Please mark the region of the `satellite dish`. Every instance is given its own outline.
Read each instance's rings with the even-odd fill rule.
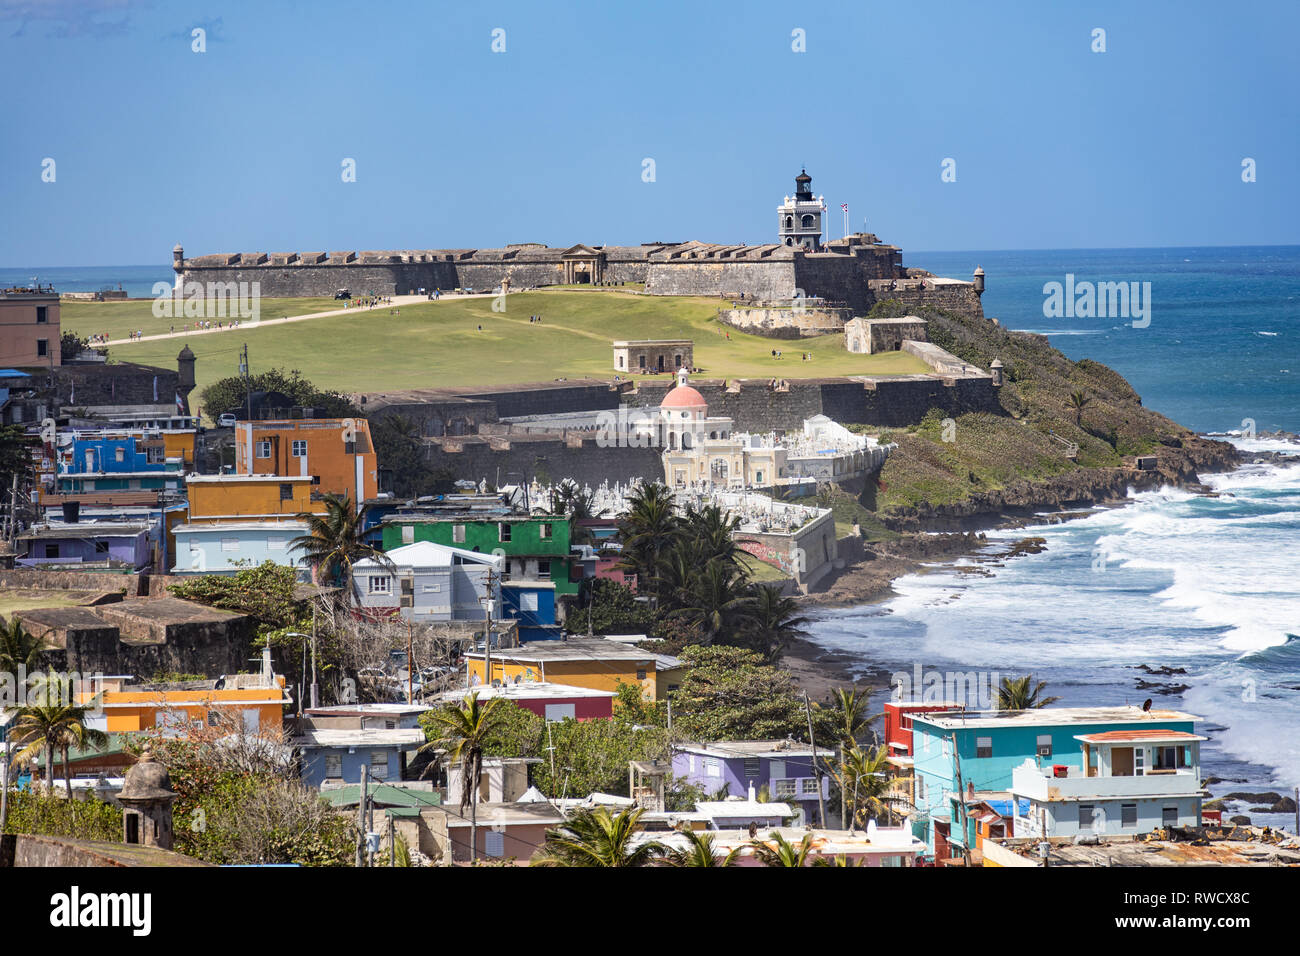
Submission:
[[[1153,702],[1152,698],[1147,698],[1144,702],[1142,706],[1143,712],[1150,712]]]

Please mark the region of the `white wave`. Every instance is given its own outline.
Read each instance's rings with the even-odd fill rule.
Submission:
[[[1280,333],[1268,331],[1257,330],[1255,334],[1262,336],[1277,337]]]

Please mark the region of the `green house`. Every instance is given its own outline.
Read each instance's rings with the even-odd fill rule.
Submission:
[[[385,551],[422,541],[487,553],[497,553],[505,556],[505,580],[510,581],[549,581],[555,584],[556,595],[577,594],[582,569],[573,559],[570,549],[571,533],[569,519],[563,516],[492,515],[421,514],[393,516],[385,520],[381,527],[382,546]]]

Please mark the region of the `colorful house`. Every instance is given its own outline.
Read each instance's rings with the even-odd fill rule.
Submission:
[[[157,729],[176,735],[189,726],[216,726],[219,722],[218,714],[223,714],[246,733],[272,733],[281,730],[284,707],[294,703],[285,690],[285,677],[256,675],[232,675],[218,679],[155,684],[133,685],[118,682],[116,689],[104,689],[99,706],[106,719],[105,730],[112,734]]]
[[[316,489],[312,476],[240,475],[191,475],[186,478],[190,521],[230,523],[245,523],[249,521],[293,521],[299,513],[325,514],[324,504],[312,498]]]
[[[917,810],[916,831],[939,860],[946,845],[956,853],[974,845],[974,828],[967,815],[965,794],[969,791],[1011,791],[1014,771],[1028,759],[1041,768],[1080,761],[1081,737],[1109,732],[1152,730],[1193,734],[1196,716],[1169,710],[1144,711],[1132,705],[1082,708],[1046,708],[1022,711],[995,711],[956,713],[912,713],[913,802]],[[1022,775],[1022,786],[1031,782]]]
[[[1050,766],[1030,757],[1013,770],[1011,792],[1022,801],[1014,826],[1015,836],[1070,837],[1081,834],[1108,835],[1132,835],[1169,827],[1200,827],[1202,791],[1199,755],[1200,743],[1208,738],[1184,731],[1161,728],[1141,728],[1077,734],[1074,739],[1082,744],[1082,753],[1053,759]]]
[[[750,788],[766,788],[770,799],[787,803],[797,810],[799,824],[820,820],[819,799],[823,801],[830,795],[830,776],[824,773],[819,777],[814,768],[814,750],[806,744],[787,740],[749,740],[700,743],[687,742],[674,745],[672,768],[673,775],[701,787],[710,795],[725,788],[729,796],[744,796]],[[822,750],[819,757],[830,757],[830,750]]]
[[[314,418],[243,421],[235,425],[236,473],[240,475],[309,476],[316,479],[316,491],[323,495],[347,496],[356,508],[378,493],[378,463],[368,424],[365,419]]]
[[[399,616],[410,621],[485,621],[491,602],[494,616],[500,616],[502,558],[493,555],[423,541],[386,552],[391,567],[373,559],[360,559],[353,566],[353,584],[356,603],[363,612],[385,616]]]
[[[684,669],[676,658],[656,654],[624,644],[599,638],[570,638],[566,640],[534,642],[517,648],[493,649],[491,653],[491,678],[487,677],[484,651],[473,651],[466,655],[469,682],[473,686],[495,683],[539,681],[616,692],[619,684],[638,686],[646,698],[653,700],[664,699],[680,680]]]
[[[255,567],[267,561],[297,569],[301,579],[306,580],[311,573],[306,554],[291,547],[293,538],[309,533],[306,522],[288,521],[255,521],[241,522],[201,521],[183,523],[173,527],[172,535],[176,543],[175,563],[170,572],[175,575],[216,574],[230,575],[249,567]]]
[[[188,466],[192,468],[194,459],[194,431],[169,431],[165,437],[161,431],[139,430],[114,431],[101,430],[90,432],[73,432],[62,435],[58,455],[57,491],[61,493],[152,490],[177,492],[182,489],[187,461],[184,456],[188,450]],[[168,439],[175,436],[171,443],[177,454],[168,455]]]
[[[68,522],[48,522],[34,526],[19,536],[19,541],[26,544],[26,556],[17,560],[20,565],[35,567],[75,565],[121,571],[126,573],[142,571],[152,566],[154,541],[160,534],[160,523],[155,520],[95,520]]]
[[[308,786],[318,789],[359,782],[363,765],[367,769],[371,781],[400,781],[406,779],[409,760],[427,740],[421,729],[322,729],[310,728],[293,739],[293,746],[302,753],[302,780]]]
[[[472,689],[483,702],[496,698],[502,698],[547,720],[572,719],[582,721],[612,717],[615,692],[537,681],[522,681],[493,686],[477,686]],[[440,699],[443,704],[460,704],[469,692],[462,688],[446,692]]]
[[[501,584],[501,618],[516,621],[520,643],[542,640],[559,640],[563,630],[556,620],[556,588],[554,582],[538,581],[512,581]]]
[[[570,526],[568,518],[561,516],[516,514],[503,507],[488,515],[473,511],[401,512],[385,520],[382,526],[382,542],[386,552],[404,545],[424,541],[491,554],[499,554],[505,558],[504,575],[506,581],[546,581],[554,583],[557,596],[577,594],[581,579],[581,570],[570,551]]]

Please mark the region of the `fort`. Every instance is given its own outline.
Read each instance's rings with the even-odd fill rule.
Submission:
[[[649,242],[633,246],[591,246],[580,243],[563,249],[524,242],[493,249],[454,249],[219,253],[187,258],[179,244],[173,248],[173,269],[184,288],[193,283],[259,283],[262,295],[270,297],[331,296],[343,288],[353,293],[399,294],[466,289],[486,291],[505,287],[512,291],[562,285],[642,286],[646,295],[705,296],[785,305],[813,297],[862,314],[879,302],[894,298],[909,308],[935,307],[981,316],[982,271],[971,282],[939,278],[923,270],[903,267],[901,249],[881,242],[873,233],[858,233],[822,243],[823,202],[811,194],[811,179],[805,172],[796,178],[796,192],[778,207],[778,242],[758,245],[688,242]]]

